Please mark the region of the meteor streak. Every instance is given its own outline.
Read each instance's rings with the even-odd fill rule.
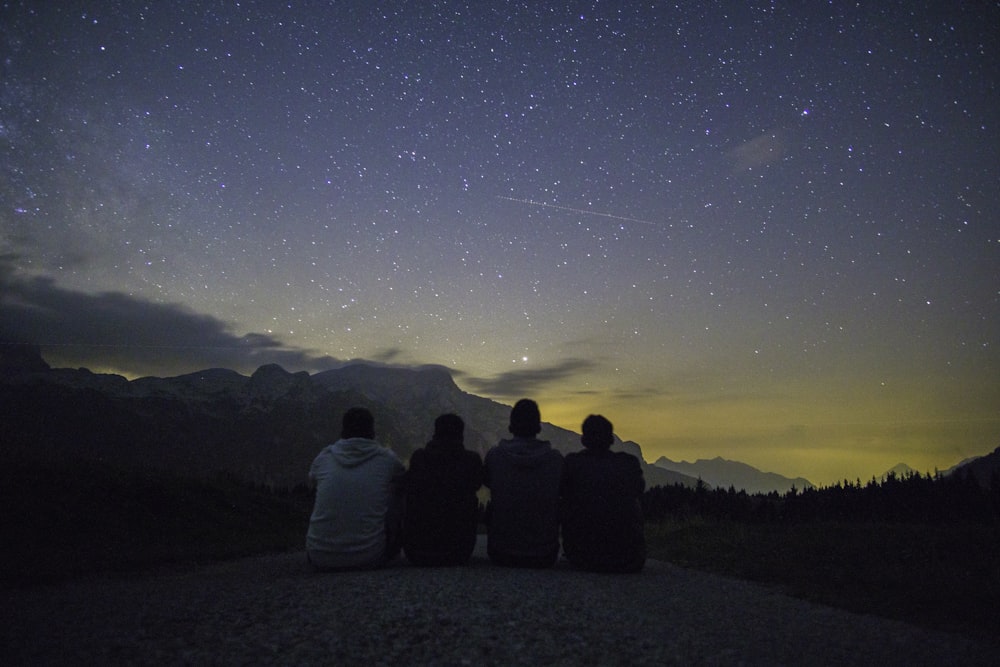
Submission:
[[[505,196],[498,195],[496,198],[522,204],[568,211],[582,214],[603,217],[618,220],[656,226],[657,223],[650,221],[608,213],[588,210],[558,205],[526,199],[521,199]]]

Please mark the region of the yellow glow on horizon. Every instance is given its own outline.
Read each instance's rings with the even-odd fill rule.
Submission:
[[[922,473],[946,469],[969,457],[986,454],[998,445],[991,437],[1000,431],[1000,415],[976,412],[976,406],[969,406],[969,414],[961,414],[940,399],[941,391],[928,391],[929,383],[913,383],[898,391],[886,392],[875,382],[865,388],[790,386],[780,390],[761,386],[742,395],[695,396],[633,395],[619,399],[614,391],[586,394],[540,393],[537,397],[544,421],[578,432],[587,414],[602,414],[613,422],[617,436],[640,444],[645,459],[652,464],[662,455],[676,461],[722,457],[790,477],[803,477],[820,486],[848,480],[865,482],[902,462]]]

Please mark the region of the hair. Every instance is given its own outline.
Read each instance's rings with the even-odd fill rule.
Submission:
[[[443,442],[463,444],[464,438],[464,421],[456,414],[449,413],[438,416],[434,423],[434,439]]]
[[[539,408],[535,401],[528,399],[521,399],[514,406],[511,411],[510,418],[509,430],[515,437],[532,437],[538,434],[541,430],[541,420]]]
[[[600,415],[590,415],[583,421],[581,441],[584,447],[588,449],[603,450],[608,450],[614,441],[613,428],[612,422]]]
[[[368,409],[361,407],[352,407],[344,413],[342,423],[341,438],[345,439],[359,437],[364,438],[373,439],[375,435],[374,426],[374,418],[372,414]]]

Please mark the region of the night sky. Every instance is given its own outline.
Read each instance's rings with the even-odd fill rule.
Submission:
[[[248,373],[266,362],[316,372],[356,358],[405,366],[445,365],[463,389],[510,404],[524,395],[539,400],[544,420],[577,430],[585,415],[598,411],[613,421],[620,437],[640,442],[647,460],[725,457],[820,484],[878,475],[900,461],[931,473],[1000,446],[1000,94],[1000,3],[472,2],[38,2],[0,4],[0,341],[39,344],[48,363],[127,375],[174,375],[220,365]]]

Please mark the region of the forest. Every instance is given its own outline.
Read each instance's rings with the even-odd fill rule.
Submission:
[[[700,482],[695,488],[679,485],[654,487],[646,491],[643,501],[645,520],[655,522],[668,519],[682,520],[697,516],[714,519],[747,522],[796,522],[819,521],[931,523],[958,522],[991,523],[1000,518],[1000,477],[994,472],[989,480],[978,480],[972,472],[959,471],[948,476],[913,473],[902,477],[890,473],[881,481],[874,478],[866,483],[845,481],[828,487],[800,489],[793,488],[787,493],[751,494],[733,489],[710,489]]]
[[[827,487],[754,495],[732,489],[709,489],[706,485],[654,487],[645,492],[644,505],[649,556],[678,565],[759,582],[791,595],[830,606],[906,621],[920,626],[995,641],[1000,637],[1000,484],[995,471],[985,483],[969,471],[960,470],[950,475],[889,475],[883,480],[844,482]]]

